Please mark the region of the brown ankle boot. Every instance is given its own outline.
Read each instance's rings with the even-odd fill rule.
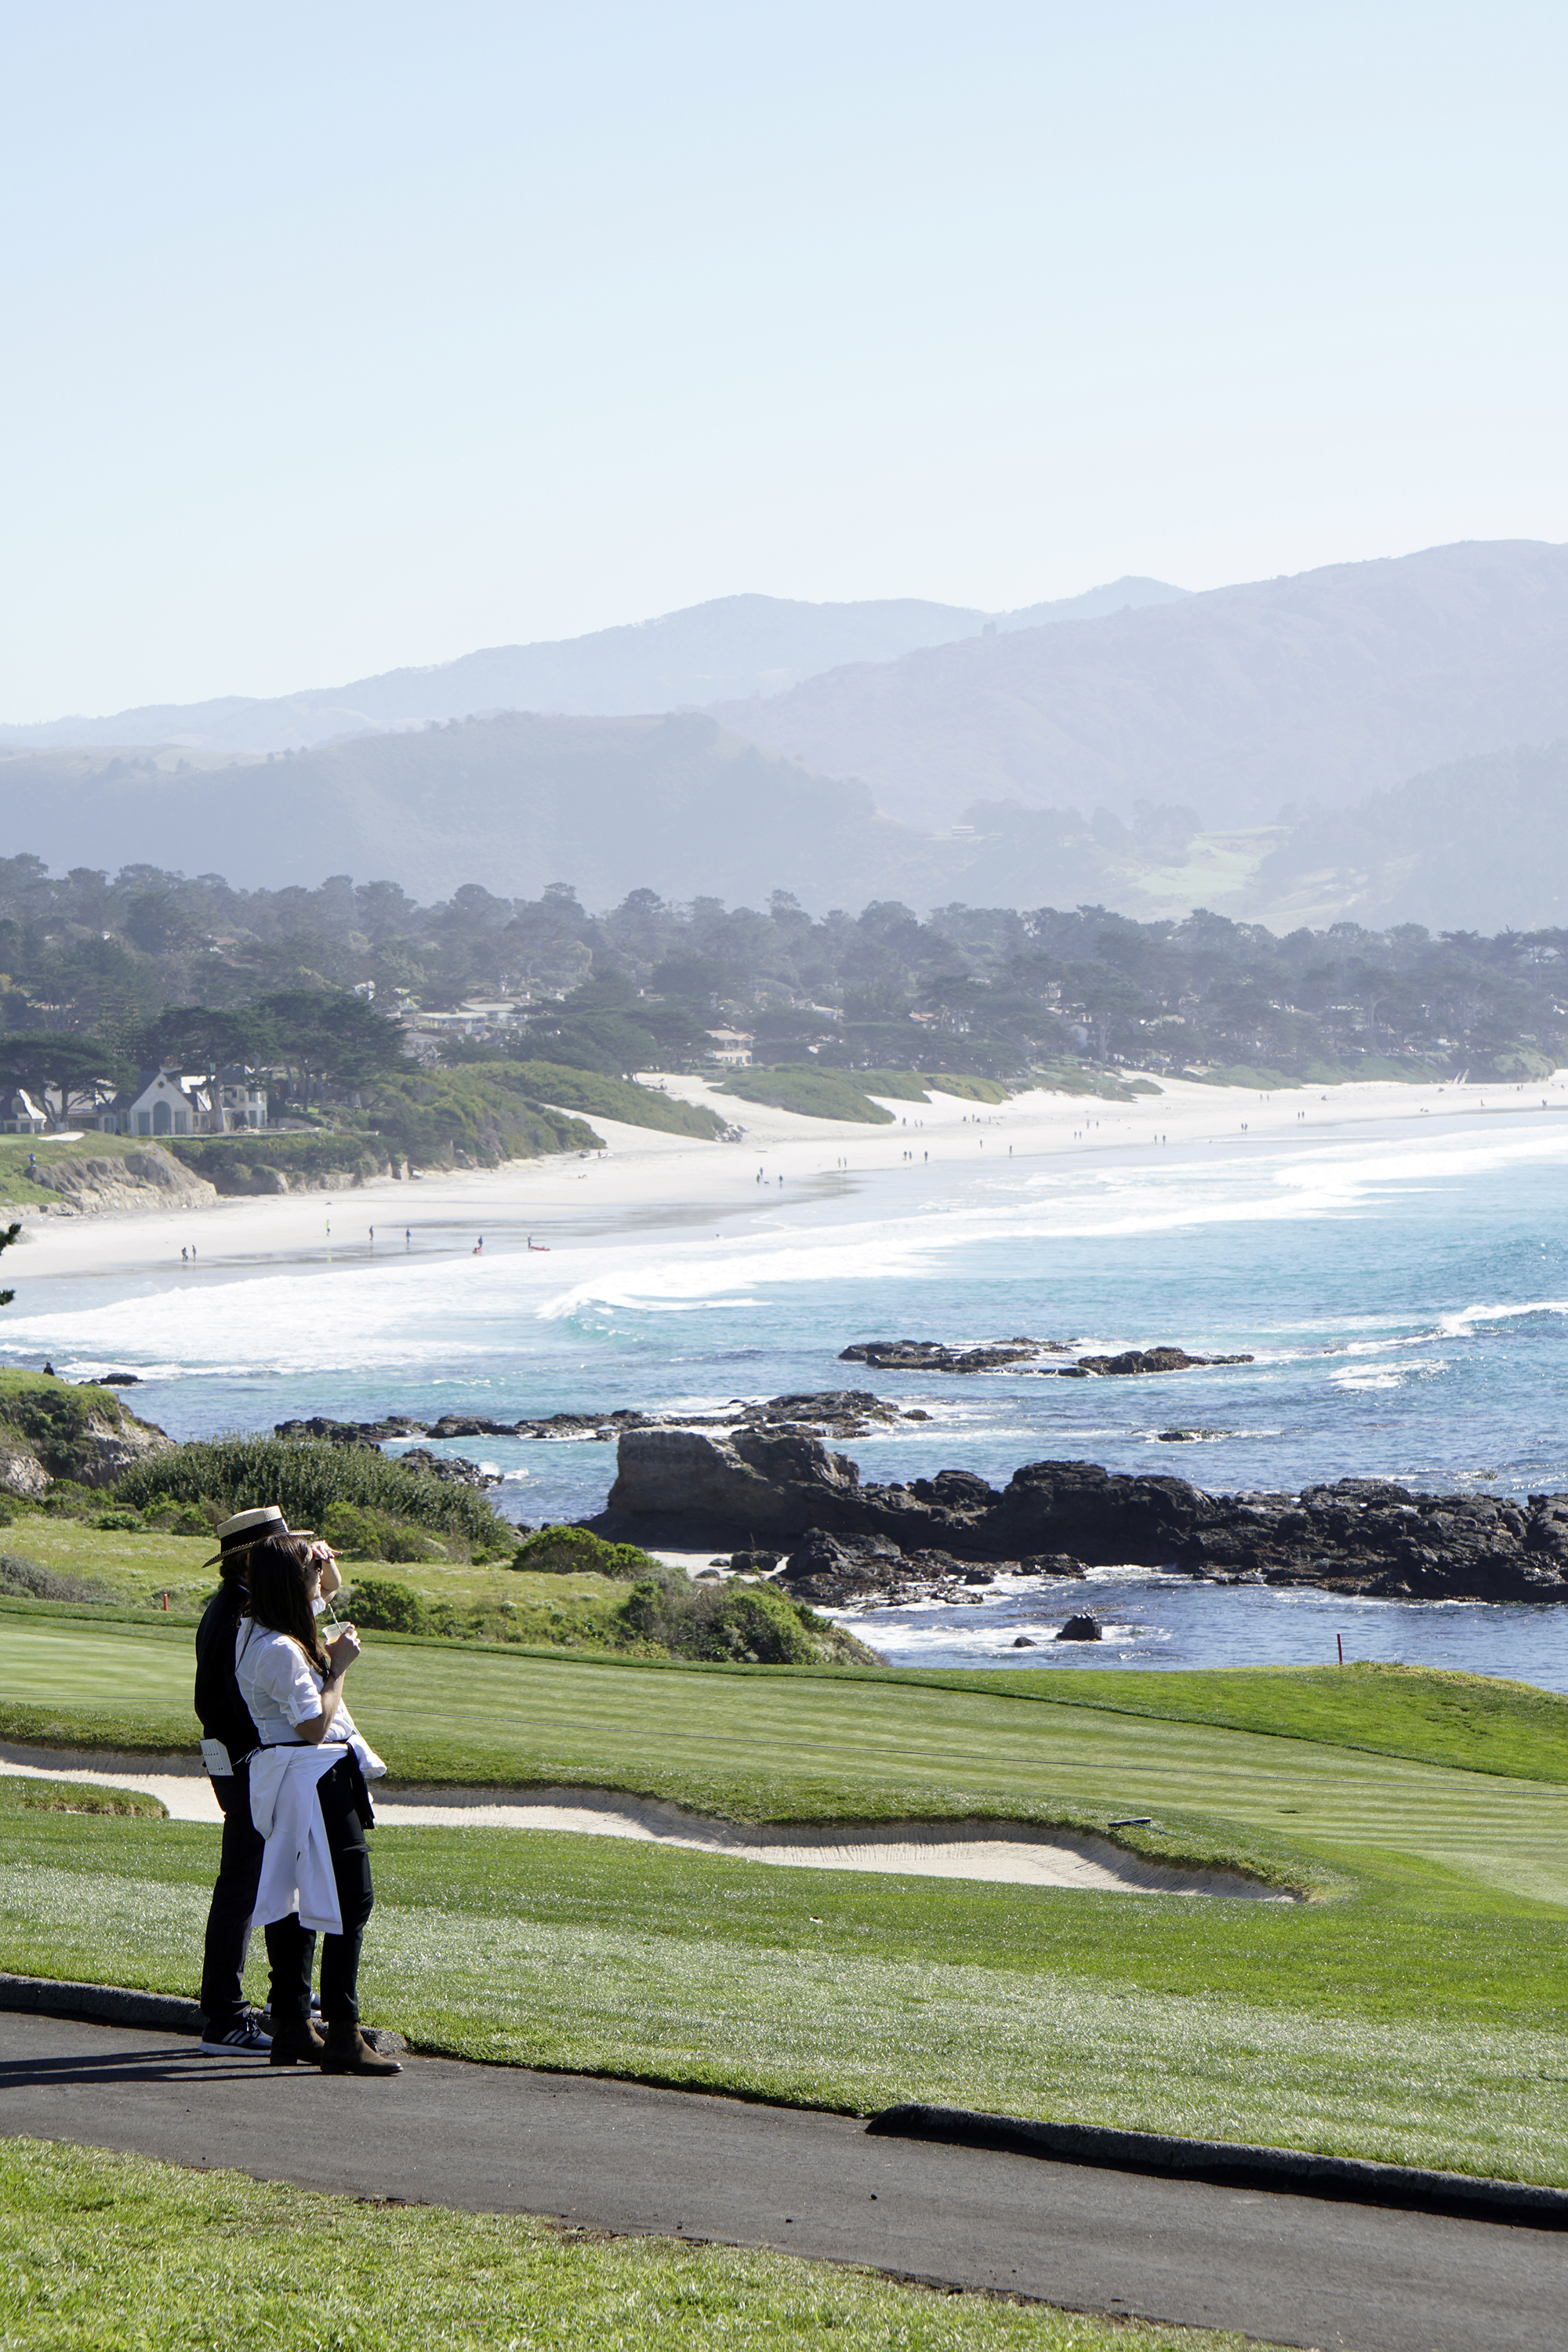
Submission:
[[[323,2073],[346,2073],[368,2075],[392,2075],[403,2071],[398,2061],[379,2055],[363,2036],[356,2023],[335,2021],[328,2024],[324,2049],[320,2063]]]
[[[274,2018],[271,2030],[271,2046],[268,2062],[273,2065],[286,2065],[300,2063],[321,2063],[327,2046],[308,2016]]]

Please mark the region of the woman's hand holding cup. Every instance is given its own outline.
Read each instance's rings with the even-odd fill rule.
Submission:
[[[327,1654],[331,1661],[334,1675],[342,1675],[361,1655],[361,1645],[356,1628],[351,1623],[341,1627],[333,1641],[327,1645]]]

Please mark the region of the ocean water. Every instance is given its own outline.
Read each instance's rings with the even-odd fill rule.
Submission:
[[[397,1241],[345,1245],[343,1234],[389,1204],[374,1193],[333,1202],[337,1242],[285,1257],[245,1256],[220,1216],[204,1220],[199,1266],[31,1280],[16,1259],[17,1300],[0,1320],[0,1362],[53,1362],[67,1377],[138,1371],[134,1405],[180,1437],[259,1427],[304,1414],[474,1412],[501,1419],[626,1406],[668,1412],[836,1386],[869,1388],[931,1416],[853,1443],[863,1476],[887,1480],[962,1466],[1003,1484],[1019,1464],[1053,1455],[1091,1459],[1116,1470],[1175,1472],[1208,1487],[1287,1489],[1346,1475],[1392,1476],[1419,1488],[1516,1494],[1568,1487],[1568,1119],[1468,1115],[1198,1150],[1011,1160],[976,1174],[912,1166],[805,1180],[779,1196],[654,1209],[602,1202],[550,1223],[548,1252],[527,1249],[529,1224],[483,1205],[484,1255],[472,1255],[473,1221],[434,1215],[401,1234],[416,1196],[397,1196]],[[1568,1609],[1348,1601],[1123,1570],[1066,1586],[1014,1580],[964,1599],[853,1620],[883,1655],[933,1664],[1198,1665],[1346,1656],[1403,1657],[1516,1675],[1568,1691]],[[837,1360],[847,1342],[899,1335],[961,1341],[1017,1334],[1062,1339],[1078,1354],[1172,1342],[1196,1353],[1250,1353],[1253,1363],[1134,1380],[880,1374]],[[485,1439],[453,1445],[502,1473],[501,1507],[533,1523],[600,1508],[615,1470],[609,1444]],[[1064,1616],[1087,1603],[1110,1628],[1100,1645],[1055,1644]]]

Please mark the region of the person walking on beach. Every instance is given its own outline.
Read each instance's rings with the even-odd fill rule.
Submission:
[[[235,1670],[236,1637],[245,1606],[247,1570],[253,1544],[270,1534],[289,1531],[282,1509],[269,1506],[240,1512],[220,1525],[217,1559],[221,1580],[197,1627],[195,1707],[203,1730],[202,1754],[224,1820],[219,1864],[205,1932],[199,2003],[205,2021],[203,2053],[235,2058],[267,2058],[272,2042],[255,2020],[243,1997],[242,1979],[264,1853],[264,1842],[251,1822],[249,1765],[261,1741],[237,1685]],[[297,1937],[281,1922],[266,1929],[274,2019],[286,2002],[289,1971],[298,1972]],[[324,1547],[323,1582],[330,1592],[339,1589],[338,1572]]]
[[[342,1626],[331,1645],[322,1645],[314,1613],[323,1567],[314,1545],[298,1535],[278,1532],[254,1546],[249,1556],[247,1608],[236,1642],[236,1679],[261,1741],[250,1772],[253,1821],[267,1843],[256,1909],[263,1923],[292,1926],[298,1963],[282,2011],[275,2009],[271,2063],[318,2063],[324,2072],[385,2077],[402,2072],[396,2061],[381,2056],[360,2032],[357,1981],[363,1937],[374,1902],[365,1831],[374,1822],[365,1778],[381,1778],[386,1768],[359,1735],[343,1698],[343,1680],[361,1650],[353,1626]],[[324,2047],[310,2027],[306,2009],[317,1930],[322,1933],[321,2004],[326,2032]]]

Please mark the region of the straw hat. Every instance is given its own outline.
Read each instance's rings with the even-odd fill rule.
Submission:
[[[221,1552],[204,1563],[204,1567],[232,1562],[238,1555],[274,1537],[293,1535],[315,1541],[314,1531],[290,1529],[281,1509],[274,1505],[241,1511],[221,1523],[217,1529]]]

